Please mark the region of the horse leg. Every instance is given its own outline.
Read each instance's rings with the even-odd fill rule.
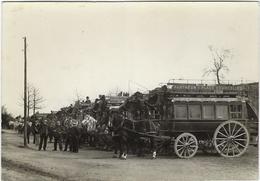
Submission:
[[[92,146],[95,147],[96,145],[97,139],[96,138],[96,134],[94,132],[90,137],[90,141]]]
[[[155,140],[153,139],[155,138],[150,138],[151,147],[152,153],[152,159],[156,159],[157,153],[157,145]]]
[[[124,135],[122,138],[122,143],[121,147],[122,153],[121,159],[122,159],[126,160],[127,156],[127,139]]]
[[[52,143],[53,137],[53,135],[51,131],[48,136],[49,138],[49,143]]]
[[[88,131],[86,134],[86,141],[89,147],[90,145],[91,147],[90,140],[90,133]]]
[[[137,143],[136,139],[135,139],[131,141],[131,148],[132,154],[135,154],[133,155],[137,154],[137,150],[136,141]]]
[[[88,145],[89,147],[90,145],[90,137],[89,133],[86,133],[86,138],[85,138]]]
[[[89,142],[90,146],[94,146],[94,138],[92,134],[90,134],[89,137]]]
[[[121,158],[123,154],[123,145],[121,135],[118,139],[119,153],[119,158]]]
[[[35,132],[34,134],[33,132],[33,144],[35,144],[36,136]]]
[[[143,142],[142,138],[137,138],[137,149],[138,151],[137,156],[139,157],[143,157],[144,155],[144,149],[143,151],[144,144],[144,140]]]
[[[120,150],[120,142],[118,141],[120,141],[118,136],[114,136],[113,138],[114,148],[114,153],[113,158],[117,158],[121,156],[119,155],[118,157],[117,153],[118,155],[118,150]]]

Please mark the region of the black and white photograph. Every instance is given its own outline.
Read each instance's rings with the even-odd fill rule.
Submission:
[[[260,54],[259,33],[259,1],[238,2],[126,1],[2,1],[1,6],[1,163],[1,180],[6,181],[221,181],[246,181],[259,180],[258,122],[259,118],[259,58]]]

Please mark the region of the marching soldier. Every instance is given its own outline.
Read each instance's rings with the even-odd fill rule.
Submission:
[[[62,133],[63,131],[61,126],[60,121],[57,121],[56,126],[53,131],[54,133],[54,147],[53,151],[57,151],[57,144],[59,144],[59,150],[62,151]]]

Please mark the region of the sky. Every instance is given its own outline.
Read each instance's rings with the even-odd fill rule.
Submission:
[[[23,108],[19,105],[23,92],[23,65],[24,61],[23,50],[23,37],[27,36],[28,82],[40,90],[40,95],[45,98],[44,107],[40,112],[56,111],[74,102],[77,94],[82,98],[88,96],[93,100],[99,95],[120,90],[133,92],[137,90],[142,91],[146,88],[150,90],[171,79],[214,79],[214,75],[203,77],[203,70],[212,64],[212,58],[208,47],[211,45],[217,49],[231,49],[233,57],[225,61],[230,70],[225,75],[226,80],[240,80],[259,81],[259,47],[258,2],[220,3],[213,2],[209,3],[152,2],[96,3],[39,3],[11,2],[2,4],[2,41],[1,74],[1,103],[14,115],[23,115]]]

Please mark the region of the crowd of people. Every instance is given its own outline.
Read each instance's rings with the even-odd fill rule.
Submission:
[[[97,126],[100,130],[104,124],[108,121],[108,109],[107,102],[104,95],[100,95],[98,100],[97,98],[93,104],[92,103],[87,95],[86,100],[81,102],[80,104],[87,104],[89,108],[82,109],[78,104],[71,105],[64,110],[62,109],[56,113],[52,113],[46,117],[37,117],[37,115],[31,116],[28,122],[27,127],[27,143],[30,144],[30,137],[33,136],[33,143],[37,146],[39,151],[46,150],[48,143],[53,143],[53,151],[57,151],[58,149],[61,151],[69,151],[77,153],[79,151],[79,147],[80,141],[85,141],[84,126],[80,124],[86,115],[91,115],[97,122]],[[22,133],[24,128],[22,126],[20,133]],[[93,140],[88,140],[88,142],[93,142]]]
[[[30,138],[32,135],[33,139],[33,143],[37,146],[39,151],[43,150],[45,151],[47,147],[48,141],[49,143],[53,142],[53,151],[57,151],[57,146],[60,151],[67,151],[69,147],[69,151],[74,152],[78,152],[79,146],[79,142],[80,132],[78,127],[77,126],[77,121],[71,119],[71,125],[67,126],[63,125],[62,126],[60,121],[56,121],[54,126],[50,126],[49,121],[46,119],[37,119],[39,120],[34,120],[28,123],[27,128],[27,143],[30,144]]]

